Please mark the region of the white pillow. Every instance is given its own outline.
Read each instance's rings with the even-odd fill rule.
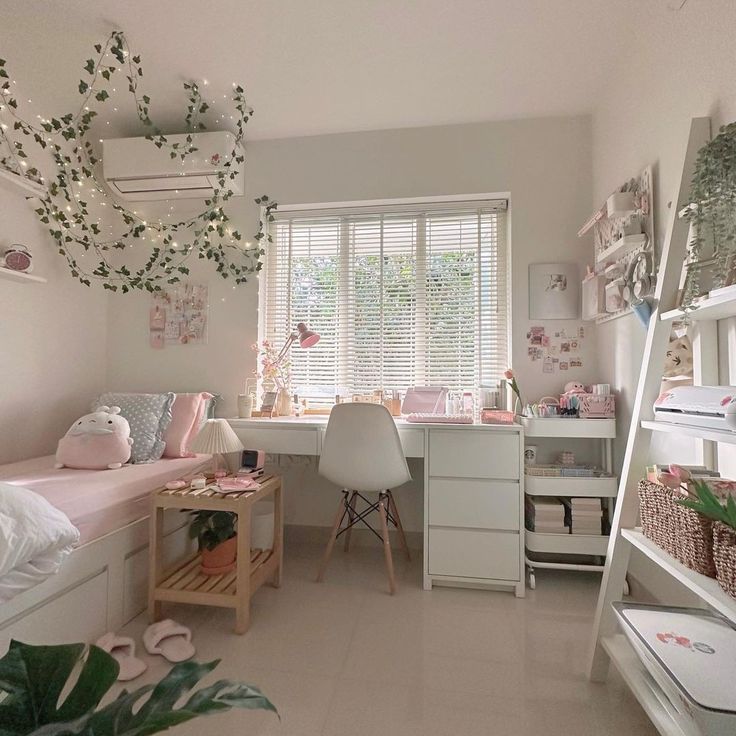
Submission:
[[[0,578],[17,567],[33,561],[51,552],[58,551],[68,554],[79,541],[79,532],[66,515],[54,507],[40,495],[25,488],[5,483],[0,483]]]

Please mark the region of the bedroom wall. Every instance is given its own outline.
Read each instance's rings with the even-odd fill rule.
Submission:
[[[58,438],[63,435],[76,417],[86,411],[91,397],[104,387],[106,378],[106,297],[101,290],[84,288],[71,278],[64,262],[56,252],[47,233],[38,223],[35,215],[18,189],[4,182],[0,184],[0,248],[16,242],[25,244],[34,254],[34,273],[48,278],[47,284],[0,280],[0,464],[54,452]]]
[[[736,5],[730,0],[691,0],[678,12],[662,13],[660,9],[642,2],[638,8],[636,25],[632,29],[631,51],[611,75],[608,84],[600,90],[593,118],[593,188],[596,203],[601,201],[620,184],[648,164],[655,165],[655,225],[658,249],[662,246],[670,202],[679,184],[679,161],[687,141],[690,119],[697,116],[712,116],[714,134],[720,125],[736,119],[736,89],[733,83],[733,72],[736,56],[732,30],[736,25]],[[619,393],[617,459],[622,460],[641,363],[645,332],[634,316],[627,316],[599,326],[597,334],[600,353],[601,379],[611,383]],[[632,573],[660,596],[673,592],[656,570],[636,554],[632,561]],[[675,447],[664,443],[657,436],[654,456],[662,461],[694,459],[694,447],[688,443]],[[734,465],[734,450],[730,446],[722,458],[724,468]]]
[[[541,364],[527,359],[528,302],[527,271],[530,262],[573,261],[583,263],[588,250],[574,235],[592,207],[591,187],[590,118],[568,117],[368,132],[253,142],[247,146],[247,196],[232,209],[244,233],[255,233],[258,213],[252,197],[265,192],[283,203],[310,203],[499,192],[511,192],[512,216],[513,364],[523,391],[534,397],[559,391],[566,380],[599,381],[593,332],[587,324],[582,368],[549,376],[542,373]],[[108,314],[109,346],[107,384],[113,390],[188,390],[204,388],[224,394],[221,416],[236,415],[235,397],[256,365],[249,347],[257,338],[257,281],[235,290],[216,276],[207,264],[195,264],[191,279],[205,281],[210,285],[210,329],[208,346],[176,346],[157,351],[148,348],[147,319],[149,300],[145,295],[111,295]],[[319,525],[328,524],[333,512],[332,494],[288,494],[287,521]],[[421,494],[414,494],[405,513],[409,529],[422,529]],[[308,487],[318,484],[311,468],[298,465],[294,485]],[[546,322],[547,328],[583,323]]]

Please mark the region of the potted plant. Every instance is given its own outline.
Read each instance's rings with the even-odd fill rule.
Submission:
[[[714,521],[713,530],[713,554],[716,570],[716,578],[723,589],[730,595],[736,598],[736,501],[732,495],[726,495],[725,500],[718,497],[704,481],[692,481],[695,498],[684,499],[679,501],[682,505],[692,509],[706,518]]]
[[[147,684],[131,692],[124,689],[111,701],[106,696],[116,683],[120,665],[113,657],[98,647],[75,644],[51,646],[33,646],[12,640],[9,650],[0,660],[0,732],[17,736],[69,736],[76,734],[87,736],[139,736],[157,733],[198,717],[217,714],[235,708],[277,711],[273,705],[256,687],[232,680],[222,680],[193,692],[193,687],[216,667],[220,660],[204,664],[190,661],[175,665],[165,677],[156,684]],[[99,707],[104,698],[108,704]]]
[[[693,226],[693,236],[688,245],[687,273],[681,305],[686,309],[694,307],[694,303],[701,294],[700,275],[704,258],[703,245],[709,244],[709,257],[712,246],[714,289],[730,285],[736,258],[736,218],[734,214],[736,203],[736,126],[735,122],[720,128],[720,133],[699,150],[692,182],[686,218]]]
[[[189,537],[198,540],[198,548],[202,555],[201,572],[207,575],[215,575],[229,572],[235,568],[237,549],[237,516],[234,512],[224,511],[199,510],[191,512],[192,520],[189,530]]]

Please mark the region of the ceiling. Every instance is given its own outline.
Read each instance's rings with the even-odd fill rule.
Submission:
[[[167,132],[181,131],[185,102],[181,81],[208,79],[208,96],[221,102],[235,80],[243,85],[256,114],[248,129],[250,140],[350,131],[434,125],[513,118],[591,113],[599,87],[617,64],[624,63],[634,43],[642,16],[670,17],[683,0],[385,0],[92,0],[0,0],[0,56],[6,59],[21,98],[33,100],[23,112],[26,117],[60,115],[79,105],[78,80],[84,77],[83,64],[93,53],[92,46],[117,28],[124,30],[132,49],[143,57],[145,91],[153,98],[152,117]],[[115,134],[137,133],[134,111],[127,94],[119,101],[120,113],[105,122]]]

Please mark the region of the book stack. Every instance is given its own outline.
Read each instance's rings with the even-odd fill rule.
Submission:
[[[586,535],[599,535],[605,533],[603,526],[603,514],[600,498],[571,498],[572,514],[572,533]]]
[[[569,500],[550,497],[533,497],[527,496],[526,513],[526,528],[530,531],[542,533],[567,534],[571,533],[572,521],[569,504]]]

